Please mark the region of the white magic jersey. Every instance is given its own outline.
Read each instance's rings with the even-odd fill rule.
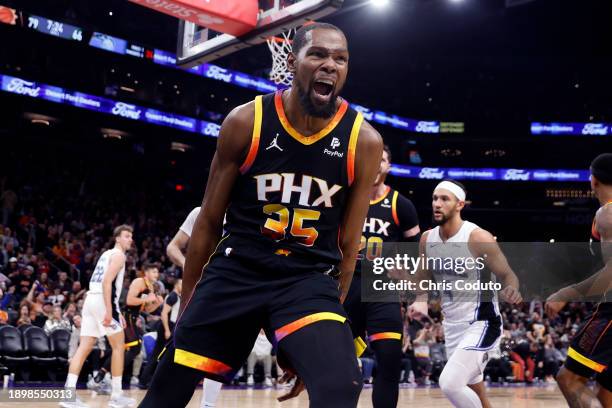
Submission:
[[[103,294],[103,283],[104,277],[109,268],[110,262],[112,255],[120,253],[120,249],[115,248],[106,251],[100,256],[90,280],[88,294]],[[123,285],[123,281],[125,270],[125,263],[116,276],[112,286],[111,301],[115,306],[118,313],[120,313],[119,302],[119,297],[121,293]]]
[[[445,290],[440,291],[442,308],[445,322],[473,322],[479,320],[488,320],[499,316],[499,308],[497,298],[497,293],[493,290],[480,290],[476,289],[462,290],[468,285],[491,281],[491,274],[488,268],[478,268],[477,259],[470,251],[468,245],[470,233],[479,227],[475,224],[464,220],[459,231],[444,243],[440,236],[439,226],[432,229],[427,236],[425,255],[428,262],[428,267],[437,283],[445,283]],[[466,259],[471,259],[468,264],[469,268],[464,265]]]

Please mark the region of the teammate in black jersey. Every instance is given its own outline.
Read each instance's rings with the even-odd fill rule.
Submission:
[[[601,206],[597,212],[593,223],[592,236],[593,241],[600,241],[603,266],[596,274],[582,282],[562,289],[547,298],[546,311],[550,317],[555,317],[569,300],[597,298],[601,300],[593,314],[580,329],[572,341],[565,364],[556,377],[557,382],[570,406],[571,407],[612,407],[612,373],[610,367],[612,360],[612,189],[612,153],[605,153],[595,158],[591,165],[591,187]],[[588,385],[588,381],[594,377],[598,383],[593,391]]]
[[[279,355],[293,367],[299,378],[294,387],[283,399],[297,395],[306,386],[311,407],[356,407],[361,385],[361,378],[352,346],[352,337],[341,303],[349,289],[371,188],[376,176],[382,153],[382,138],[339,94],[347,77],[349,56],[347,40],[341,30],[329,24],[315,23],[299,29],[293,40],[293,51],[286,62],[294,75],[291,89],[260,97],[231,111],[222,126],[204,197],[205,202],[193,228],[184,268],[183,291],[186,301],[174,333],[174,340],[163,352],[150,388],[140,406],[147,407],[185,407],[202,376],[229,382],[247,357],[262,326],[278,347]],[[226,233],[221,237],[224,215],[227,210]]]
[[[123,312],[123,317],[125,322],[124,333],[125,342],[124,346],[125,350],[124,362],[125,366],[129,366],[139,354],[142,342],[142,329],[137,327],[137,321],[140,317],[141,312],[151,313],[157,309],[163,302],[163,298],[156,293],[155,285],[159,277],[159,270],[155,264],[145,264],[143,267],[144,277],[134,279],[130,284],[127,295],[126,302]],[[107,355],[102,367],[94,378],[91,386],[101,385],[106,373],[110,372],[111,359],[111,355]]]
[[[369,210],[364,224],[358,261],[347,299],[344,305],[350,320],[354,338],[359,339],[367,337],[376,357],[377,367],[372,397],[373,406],[376,408],[397,406],[402,353],[401,348],[401,340],[403,329],[399,302],[361,302],[361,263],[363,259],[370,260],[381,254],[383,242],[419,242],[420,230],[416,210],[411,201],[384,183],[390,169],[391,152],[385,145],[379,171],[371,191]]]

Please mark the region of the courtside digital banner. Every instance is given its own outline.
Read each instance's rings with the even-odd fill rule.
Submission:
[[[612,135],[612,124],[606,123],[545,123],[535,122],[531,124],[531,133],[534,135],[566,135],[571,136],[571,135],[594,136],[608,136]]]
[[[605,265],[601,254],[612,249],[612,243],[494,242],[490,243],[442,242],[426,242],[424,251],[419,251],[419,243],[405,243],[385,242],[375,239],[367,243],[361,255],[361,278],[362,300],[368,302],[396,302],[401,299],[411,302],[418,293],[427,293],[431,299],[440,299],[443,303],[472,303],[476,305],[471,312],[477,312],[478,305],[496,299],[504,301],[504,288],[512,282],[511,273],[518,278],[519,286],[524,301],[544,301],[552,294],[568,286],[577,284],[600,272],[601,279],[596,279],[586,288],[568,291],[566,301],[612,301],[612,289],[608,289],[609,277],[612,273],[612,264]]]
[[[133,104],[75,91],[51,85],[7,75],[0,75],[1,90],[6,92],[62,104],[156,125],[165,126],[210,137],[218,137],[220,129],[219,124],[203,120],[166,112]],[[428,180],[439,180],[447,178],[457,179],[515,181],[537,181],[584,182],[589,181],[589,170],[537,169],[506,169],[484,168],[443,168],[408,166],[393,164],[390,173],[395,176]]]

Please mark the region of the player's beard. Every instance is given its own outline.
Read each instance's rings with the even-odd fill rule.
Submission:
[[[298,82],[297,87],[299,100],[303,110],[307,115],[320,118],[331,118],[335,114],[336,110],[336,96],[333,94],[329,102],[324,105],[320,106],[315,105],[312,101],[310,97],[311,93],[314,92],[313,89],[312,84],[310,84],[308,90],[304,90]]]
[[[442,218],[440,220],[436,220],[434,215],[432,215],[432,221],[434,225],[439,226],[444,225],[449,219],[448,215],[442,214]]]

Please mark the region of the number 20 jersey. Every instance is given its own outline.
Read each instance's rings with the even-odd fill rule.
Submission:
[[[289,122],[284,111],[281,91],[274,94],[255,97],[255,117],[251,145],[232,192],[227,214],[226,232],[223,245],[225,255],[238,257],[247,260],[252,266],[289,273],[310,271],[327,272],[342,259],[339,245],[340,231],[350,186],[354,178],[355,152],[359,131],[363,121],[362,115],[349,107],[347,102],[343,99],[337,112],[326,127],[317,133],[309,136],[302,136]]]

